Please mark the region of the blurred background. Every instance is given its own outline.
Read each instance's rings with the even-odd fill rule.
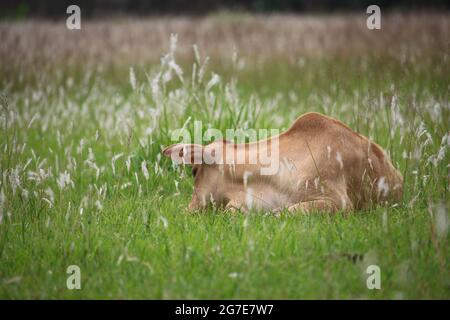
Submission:
[[[312,103],[301,99],[292,99],[293,93],[311,99],[316,91],[320,97],[331,91],[330,97],[345,91],[352,93],[356,85],[365,87],[377,94],[400,85],[419,85],[418,79],[426,78],[426,84],[445,90],[447,84],[450,30],[449,1],[376,1],[381,9],[381,30],[368,30],[366,23],[368,16],[366,9],[373,1],[292,0],[288,1],[256,0],[248,1],[169,0],[165,1],[98,0],[89,1],[5,1],[0,2],[0,72],[4,86],[11,90],[20,89],[49,77],[56,83],[64,85],[68,77],[80,85],[87,74],[124,90],[130,89],[124,79],[128,78],[129,68],[135,68],[137,79],[144,79],[158,68],[165,54],[171,50],[170,34],[178,35],[173,58],[186,75],[192,74],[194,64],[199,64],[198,57],[206,61],[208,72],[215,72],[225,80],[237,79],[243,95],[258,94],[283,99],[285,104]],[[67,7],[71,4],[78,4],[81,10],[81,30],[70,30],[66,27]],[[339,83],[339,92],[334,88]]]
[[[163,1],[120,0],[68,1],[17,1],[5,0],[0,3],[0,58],[5,62],[1,68],[6,72],[18,64],[40,68],[60,63],[71,65],[83,64],[91,67],[107,64],[114,67],[121,65],[144,65],[156,63],[169,46],[169,35],[173,33],[179,36],[177,56],[180,63],[193,61],[193,43],[215,63],[228,69],[226,65],[235,54],[242,59],[240,66],[259,66],[268,60],[297,65],[309,57],[331,57],[351,55],[392,56],[419,55],[448,49],[448,1],[405,1],[377,1],[382,13],[382,31],[368,30],[366,26],[366,9],[373,1],[291,0],[287,1],[259,0],[245,1],[241,0],[219,1],[194,0],[190,1],[171,0]],[[68,16],[65,9],[72,4],[77,4],[81,9],[81,30],[67,30],[65,22]]]
[[[226,10],[263,13],[274,12],[293,12],[298,13],[310,11],[319,12],[332,12],[346,10],[362,10],[372,4],[376,4],[386,10],[437,9],[448,9],[450,5],[448,1],[442,0],[429,1],[423,0],[384,0],[378,1],[362,0],[285,0],[281,1],[273,0],[189,0],[171,0],[163,1],[149,0],[87,0],[81,1],[61,0],[25,1],[3,0],[0,5],[3,16],[18,17],[25,17],[36,16],[58,18],[70,4],[76,4],[83,8],[83,12],[86,17],[123,14],[144,15],[177,14],[192,14],[197,15]]]

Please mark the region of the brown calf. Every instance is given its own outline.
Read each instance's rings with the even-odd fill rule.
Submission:
[[[292,211],[346,211],[364,208],[370,205],[400,202],[402,197],[403,182],[402,175],[394,167],[382,148],[365,137],[355,132],[339,121],[317,113],[307,113],[298,118],[289,129],[276,137],[251,143],[236,144],[225,141],[216,141],[205,146],[194,144],[175,144],[164,149],[163,154],[180,163],[191,164],[195,182],[193,197],[189,206],[189,210],[198,210],[211,204],[244,211],[251,209],[270,211],[279,211],[285,209]],[[269,166],[261,155],[265,155],[274,160]]]

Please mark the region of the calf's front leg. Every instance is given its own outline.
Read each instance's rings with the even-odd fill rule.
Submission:
[[[231,200],[226,204],[225,209],[225,210],[230,212],[235,213],[239,211],[244,212],[248,212],[248,211],[245,205],[239,201],[235,200]]]
[[[328,212],[333,213],[339,211],[345,210],[349,210],[352,208],[351,204],[347,201],[345,205],[341,204],[337,204],[333,199],[317,199],[319,200],[304,201],[288,207],[287,210],[290,212],[295,212],[299,211],[307,213],[316,211],[321,212]]]

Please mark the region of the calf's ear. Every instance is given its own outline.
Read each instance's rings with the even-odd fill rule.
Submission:
[[[194,164],[201,164],[203,156],[203,146],[198,144],[188,144],[180,143],[178,144],[174,144],[165,148],[162,152],[164,156],[170,157],[175,163],[180,164],[185,164],[189,165]]]

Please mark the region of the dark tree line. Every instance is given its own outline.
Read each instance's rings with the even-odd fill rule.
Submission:
[[[448,10],[450,1],[444,0],[427,1],[423,0],[305,0],[179,0],[39,0],[1,0],[0,5],[1,16],[20,17],[38,16],[49,17],[58,17],[64,14],[67,7],[72,4],[80,5],[84,16],[92,16],[116,14],[154,15],[161,14],[205,14],[216,11],[225,10],[233,10],[255,12],[326,12],[364,10],[368,5],[376,4],[385,10],[433,9],[441,9]]]

